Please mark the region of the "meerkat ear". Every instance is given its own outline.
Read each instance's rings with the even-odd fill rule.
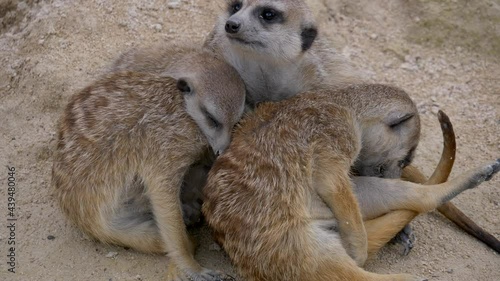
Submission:
[[[187,80],[186,78],[179,78],[177,82],[177,88],[184,94],[189,94],[192,92],[192,88],[190,84]]]
[[[307,25],[302,28],[301,34],[302,44],[302,51],[304,52],[311,48],[311,47],[317,36],[318,32],[317,28],[313,25]]]
[[[391,114],[387,117],[385,122],[389,127],[394,128],[402,124],[415,116],[415,114],[413,113],[407,113],[402,115],[399,113],[393,113],[395,114]]]

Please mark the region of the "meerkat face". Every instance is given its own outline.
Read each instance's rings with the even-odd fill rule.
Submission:
[[[177,87],[184,95],[185,103],[187,112],[194,120],[207,139],[216,156],[220,155],[228,146],[230,142],[232,129],[243,115],[245,100],[245,88],[242,80],[237,74],[225,75],[229,73],[209,73],[208,77],[201,75],[195,78],[180,78],[177,83]]]
[[[401,178],[402,170],[412,162],[419,139],[420,133],[420,122],[417,113],[412,113],[402,114],[398,113],[396,114],[388,114],[385,120],[379,121],[375,121],[369,124],[363,129],[362,148],[358,158],[355,163],[353,171],[356,175],[389,178]]]
[[[217,27],[219,34],[224,34],[233,50],[238,51],[243,55],[245,54],[250,55],[256,58],[260,57],[265,59],[274,58],[278,60],[293,60],[308,50],[312,45],[317,35],[317,29],[313,23],[309,10],[303,1],[297,0],[227,0],[227,11],[220,17]]]

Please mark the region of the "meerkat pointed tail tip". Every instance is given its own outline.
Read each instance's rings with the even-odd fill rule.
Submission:
[[[446,181],[450,173],[454,163],[456,151],[456,145],[455,136],[452,124],[448,116],[441,110],[438,113],[438,117],[441,125],[444,141],[444,145],[442,155],[439,163],[435,171],[426,183],[433,184],[444,182]],[[466,215],[462,212],[451,202],[447,202],[438,208],[438,211],[466,232],[475,237],[500,254],[500,241],[479,226]],[[489,179],[500,170],[500,159],[498,159],[492,166],[492,170],[491,175],[486,178],[485,181],[491,180]]]
[[[454,130],[451,122],[448,116],[444,112],[440,110],[438,113],[438,117],[442,131],[444,143],[443,149],[442,153],[441,158],[434,172],[431,176],[426,182],[426,184],[436,184],[441,183],[446,181],[451,173],[454,164],[456,151],[456,140]]]

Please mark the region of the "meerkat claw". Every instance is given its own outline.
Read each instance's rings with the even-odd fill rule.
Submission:
[[[413,248],[414,246],[414,242],[416,241],[416,237],[410,225],[406,225],[393,239],[393,243],[397,243],[401,244],[404,248],[402,254],[405,256],[409,254]]]

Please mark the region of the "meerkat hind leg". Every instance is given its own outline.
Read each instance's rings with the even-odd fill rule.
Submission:
[[[447,182],[435,185],[423,185],[404,181],[396,179],[390,179],[367,177],[354,177],[353,179],[355,192],[357,196],[363,217],[366,220],[375,218],[394,210],[405,209],[415,211],[420,213],[430,211],[453,198],[465,190],[473,188],[488,180],[500,170],[500,159],[491,164],[485,165],[478,168],[470,170],[458,177]]]
[[[402,228],[418,214],[436,207],[458,195],[461,191],[478,186],[481,182],[489,180],[496,173],[500,170],[500,160],[489,165],[485,165],[479,168],[472,170],[449,182],[437,185],[420,185],[404,181],[375,178],[366,178],[360,177],[354,178],[356,194],[360,203],[361,210],[365,220],[365,226],[368,238],[368,252],[370,257],[375,253],[393,237]],[[401,184],[399,187],[390,185],[397,182]],[[443,193],[443,189],[448,191],[448,193]]]
[[[345,248],[349,254],[360,266],[364,264],[367,258],[367,240],[366,233],[361,215],[356,198],[353,192],[352,183],[348,174],[341,172],[349,169],[331,169],[335,167],[342,166],[342,164],[334,165],[335,161],[325,161],[327,157],[318,156],[316,160],[318,167],[313,175],[314,181],[314,185],[318,194],[328,206],[337,220],[340,235]]]

